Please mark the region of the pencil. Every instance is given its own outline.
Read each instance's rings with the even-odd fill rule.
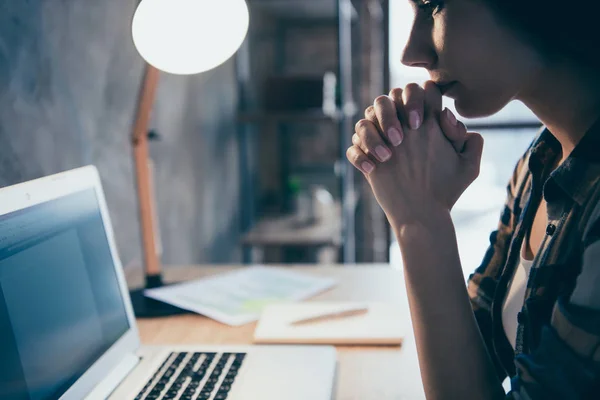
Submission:
[[[291,323],[291,325],[302,325],[319,322],[334,320],[362,315],[368,313],[368,307],[361,307],[363,308],[349,309],[351,310],[338,311],[324,314],[312,317],[297,320]]]

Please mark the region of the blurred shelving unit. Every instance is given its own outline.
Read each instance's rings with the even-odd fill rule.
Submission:
[[[247,0],[251,14],[260,13],[281,21],[280,29],[299,28],[309,29],[315,26],[335,26],[337,34],[337,69],[336,73],[338,88],[337,111],[327,114],[320,111],[296,111],[288,112],[257,110],[246,95],[252,79],[249,66],[251,50],[247,43],[237,57],[238,87],[240,95],[239,111],[237,120],[241,136],[242,152],[240,171],[244,183],[242,193],[247,199],[256,199],[253,182],[255,178],[249,171],[248,164],[252,157],[249,148],[253,133],[248,133],[250,126],[260,129],[270,125],[279,131],[281,140],[282,181],[291,174],[301,171],[334,175],[339,189],[339,196],[336,200],[336,215],[329,218],[323,218],[310,227],[299,228],[291,222],[293,218],[285,214],[256,217],[253,207],[246,206],[242,216],[245,234],[241,242],[245,247],[244,262],[252,262],[252,248],[273,246],[306,247],[330,246],[337,249],[338,262],[354,263],[356,254],[355,231],[355,216],[357,197],[354,185],[354,170],[345,160],[346,149],[351,145],[351,133],[357,112],[353,91],[352,25],[356,20],[357,13],[350,0]],[[338,135],[338,159],[329,164],[290,166],[284,154],[290,151],[288,126],[304,123],[328,124]],[[285,44],[277,44],[279,51],[283,51]]]

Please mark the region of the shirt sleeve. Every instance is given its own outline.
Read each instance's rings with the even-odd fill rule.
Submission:
[[[515,201],[523,176],[523,169],[526,164],[527,152],[517,165],[507,186],[507,194],[503,210],[496,230],[490,236],[490,244],[481,264],[469,278],[468,283],[468,293],[477,323],[489,355],[493,362],[499,379],[502,380],[506,377],[506,373],[493,349],[492,305],[499,277],[506,260],[509,248],[513,235],[515,223],[517,205]]]
[[[568,298],[559,298],[555,305],[550,323],[543,327],[539,346],[532,354],[516,356],[517,375],[512,380],[512,390],[507,397],[511,399],[600,399],[600,201],[588,222],[583,238],[583,264],[572,295]]]

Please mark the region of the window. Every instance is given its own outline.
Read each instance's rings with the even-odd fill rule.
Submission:
[[[461,119],[469,127],[475,126],[485,139],[485,144],[480,177],[467,190],[455,206],[452,213],[456,228],[460,255],[463,267],[465,278],[479,265],[489,244],[489,234],[496,228],[505,199],[506,187],[517,161],[523,154],[539,131],[537,119],[529,109],[519,102],[512,102],[494,116],[477,119]],[[402,87],[411,82],[422,83],[430,77],[424,69],[408,67],[401,64],[401,55],[409,36],[413,15],[413,11],[408,1],[397,1],[390,1],[390,70],[392,87]],[[398,246],[394,240],[390,250],[390,258],[392,265],[401,267],[402,262]],[[453,99],[444,98],[444,105],[454,111]]]

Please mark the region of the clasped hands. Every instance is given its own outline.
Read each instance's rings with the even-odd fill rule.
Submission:
[[[347,159],[363,173],[369,183],[378,202],[392,225],[397,228],[414,223],[425,223],[435,215],[449,212],[463,192],[478,177],[483,147],[483,138],[478,133],[468,132],[464,124],[458,120],[449,109],[442,110],[442,95],[434,82],[428,80],[423,87],[416,84],[409,84],[403,89],[393,89],[388,96],[380,96],[365,112],[365,117],[356,124],[351,146],[347,151]]]

